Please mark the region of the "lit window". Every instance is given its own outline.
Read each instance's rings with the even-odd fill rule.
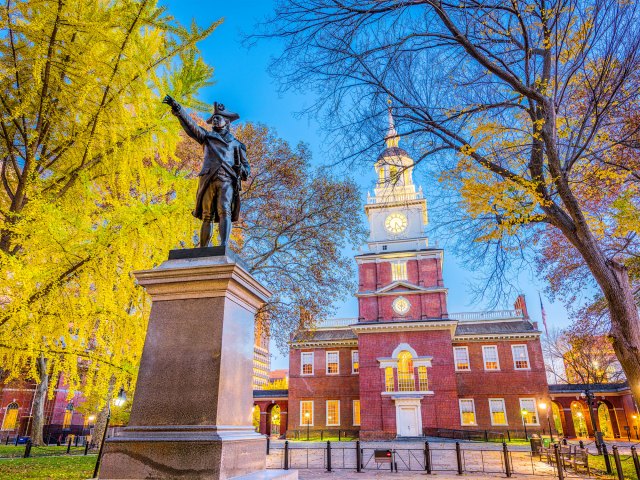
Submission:
[[[340,426],[340,400],[327,400],[326,405],[326,426]]]
[[[475,407],[473,399],[460,399],[459,402],[460,413],[461,419],[461,423],[463,426],[468,425],[476,425]]]
[[[507,421],[505,408],[504,399],[491,399],[489,400],[491,419],[491,425],[507,425]]]
[[[300,425],[302,426],[313,425],[314,419],[314,401],[300,401]]]
[[[359,373],[359,354],[357,350],[353,350],[352,353],[352,373],[357,374],[355,373]]]
[[[428,391],[428,384],[427,367],[425,366],[421,366],[419,367],[418,368],[418,372],[419,390],[422,391]]]
[[[335,351],[326,352],[326,374],[339,374],[339,352]]]
[[[407,280],[407,261],[401,262],[395,262],[391,263],[392,275],[392,281]]]
[[[394,165],[390,165],[389,171],[390,171],[389,175],[391,183],[394,184],[394,185],[398,183],[399,179],[399,172],[398,167]]]
[[[394,372],[392,367],[388,367],[386,368],[385,369],[385,388],[387,392],[392,392],[395,390],[394,381]]]
[[[482,349],[483,353],[484,367],[485,370],[500,370],[497,348],[497,346],[483,346]]]
[[[380,184],[384,184],[385,182],[385,170],[383,166],[381,166],[378,171],[378,180]]]
[[[66,429],[70,428],[73,414],[73,404],[69,403],[64,413],[62,428]]]
[[[359,426],[360,424],[360,400],[353,400],[353,425],[355,426]]]
[[[523,369],[530,369],[527,347],[526,345],[512,345],[512,352],[514,363],[514,368],[522,370]]]
[[[314,371],[314,352],[301,352],[301,375],[313,375]]]
[[[466,371],[470,370],[470,365],[469,358],[468,347],[454,347],[454,351],[455,371]]]
[[[539,425],[538,415],[537,410],[535,399],[531,398],[520,398],[520,410],[523,420],[526,425]]]
[[[399,353],[398,358],[398,387],[399,391],[415,391],[415,382],[414,371],[411,353],[405,350]]]
[[[6,408],[1,430],[13,430],[17,427],[18,423],[19,405],[15,402],[11,402]]]

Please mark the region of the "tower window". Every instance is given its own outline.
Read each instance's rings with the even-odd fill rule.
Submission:
[[[383,251],[386,251],[387,249],[387,245],[383,245],[382,248]]]
[[[401,262],[395,262],[391,264],[392,274],[392,281],[407,280],[407,264],[406,260]]]

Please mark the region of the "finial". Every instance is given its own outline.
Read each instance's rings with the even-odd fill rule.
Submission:
[[[392,112],[392,101],[390,97],[387,99],[388,107],[388,129],[387,133],[385,137],[385,141],[388,148],[393,147],[397,147],[400,139],[398,134],[395,128],[395,124]]]

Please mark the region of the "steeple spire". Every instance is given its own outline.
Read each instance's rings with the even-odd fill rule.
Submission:
[[[392,112],[391,99],[389,98],[387,102],[388,104],[388,130],[385,139],[386,146],[389,148],[394,147],[398,147],[400,137],[397,132],[395,128],[395,124]]]

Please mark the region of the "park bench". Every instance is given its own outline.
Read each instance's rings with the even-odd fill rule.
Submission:
[[[589,456],[588,450],[579,448],[576,449],[572,459],[571,466],[575,472],[578,472],[580,468],[586,470],[587,474],[590,475]]]

